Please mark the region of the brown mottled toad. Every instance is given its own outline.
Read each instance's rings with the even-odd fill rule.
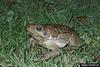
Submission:
[[[38,44],[42,46],[51,50],[53,50],[47,53],[44,53],[42,56],[42,60],[48,59],[48,58],[57,56],[58,55],[61,53],[61,48],[63,48],[67,46],[69,48],[70,48],[74,47],[78,45],[80,41],[79,36],[73,29],[67,26],[58,24],[54,24],[48,25],[44,24],[44,25],[33,24],[29,24],[27,27],[28,34],[31,35],[31,39],[30,37],[31,43],[36,44]]]

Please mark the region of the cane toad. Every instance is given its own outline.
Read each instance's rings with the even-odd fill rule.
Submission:
[[[50,24],[52,25],[46,24],[42,25],[36,24],[29,24],[26,29],[29,35],[31,35],[30,41],[35,45],[36,44],[38,44],[42,46],[51,50],[53,50],[47,53],[44,53],[42,56],[42,60],[48,59],[48,58],[57,56],[58,55],[61,53],[61,48],[67,47],[66,46],[70,48],[73,47],[74,47],[78,45],[80,41],[79,36],[73,29],[67,26],[58,24]]]

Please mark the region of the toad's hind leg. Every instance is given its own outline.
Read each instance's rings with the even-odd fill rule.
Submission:
[[[45,60],[50,58],[58,56],[61,53],[61,51],[57,45],[55,45],[54,43],[51,44],[47,46],[44,46],[45,47],[49,49],[53,50],[47,53],[45,53],[41,55],[41,60]],[[43,45],[42,46],[43,46]]]

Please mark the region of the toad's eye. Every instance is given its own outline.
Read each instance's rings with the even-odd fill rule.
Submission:
[[[36,28],[37,31],[42,31],[42,26],[38,25]]]
[[[37,31],[41,31],[43,29],[41,27],[37,27],[36,29]]]

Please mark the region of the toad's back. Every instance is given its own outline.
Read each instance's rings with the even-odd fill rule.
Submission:
[[[48,31],[49,33],[49,35],[50,33],[53,38],[58,38],[64,40],[70,44],[71,46],[75,46],[79,44],[80,41],[79,36],[76,32],[76,31],[69,27],[68,26],[56,24],[57,25],[53,24],[55,25],[44,25],[44,30]]]
[[[62,25],[57,24],[47,25],[41,25],[35,24],[31,24],[29,25],[28,25],[27,29],[26,29],[29,35],[31,35],[30,41],[32,42],[30,43],[38,44],[44,47],[53,50],[49,52],[42,55],[42,59],[41,57],[42,60],[47,59],[51,57],[54,57],[60,54],[61,52],[60,48],[62,48],[66,46],[67,45],[69,49],[71,47],[69,46],[74,46],[78,45],[80,41],[79,36],[72,28]]]

